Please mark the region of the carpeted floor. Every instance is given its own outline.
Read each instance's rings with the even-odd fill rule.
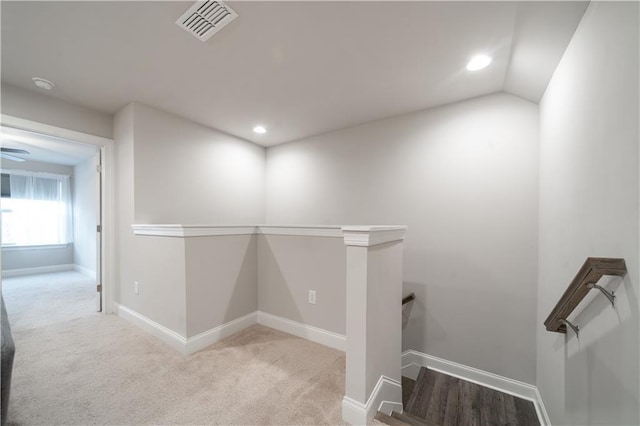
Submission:
[[[97,424],[137,425],[152,424],[238,424],[247,425],[270,424],[341,424],[341,400],[344,393],[344,353],[278,331],[255,325],[194,355],[184,356],[116,316],[94,314],[94,284],[79,273],[66,272],[53,274],[3,279],[2,287],[16,345],[9,414],[9,425],[48,424],[82,425]]]

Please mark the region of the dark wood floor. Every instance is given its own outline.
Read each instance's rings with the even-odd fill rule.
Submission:
[[[416,381],[402,377],[404,412],[421,419],[429,426],[480,426],[495,425],[526,426],[539,425],[534,405],[531,401],[525,400],[469,382],[428,369],[422,368]]]

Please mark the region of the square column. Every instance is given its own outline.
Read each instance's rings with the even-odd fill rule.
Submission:
[[[383,403],[400,406],[395,409],[401,412],[402,404],[401,371],[402,306],[402,243],[406,229],[402,226],[352,226],[342,228],[347,252],[347,297],[346,330],[347,338],[345,395],[342,403],[343,420],[351,424],[368,424]]]

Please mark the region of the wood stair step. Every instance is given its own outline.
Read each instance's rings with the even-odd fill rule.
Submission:
[[[392,426],[405,426],[410,425],[410,424],[403,421],[394,417],[388,415],[379,411],[375,416],[374,419],[375,419],[387,425]]]
[[[414,426],[427,426],[427,424],[424,419],[422,419],[405,412],[401,414],[394,411],[393,413],[392,411],[392,417],[405,423]]]
[[[434,372],[424,367],[421,367],[410,396],[405,406],[404,411],[411,414],[419,417],[426,418],[434,387],[436,380],[436,376]]]
[[[415,386],[416,381],[410,378],[403,376],[402,377],[401,381],[402,389],[402,398],[403,406],[407,406],[408,401],[412,393]]]
[[[464,424],[536,426],[540,425],[533,402],[429,369],[422,367],[414,384],[410,395],[404,405],[403,419],[405,423],[423,425],[428,424],[446,426],[456,426]],[[420,423],[412,423],[412,419]]]

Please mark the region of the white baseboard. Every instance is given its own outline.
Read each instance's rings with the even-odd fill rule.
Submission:
[[[402,412],[403,407],[402,400],[402,387],[401,383],[385,376],[381,376],[366,405],[367,409],[368,419],[372,418],[376,413],[377,411],[381,411],[388,415],[391,415],[392,411]]]
[[[257,322],[262,325],[315,342],[344,352],[346,351],[346,336],[308,325],[271,314],[259,311],[257,313]]]
[[[201,350],[219,341],[248,327],[257,323],[257,312],[253,312],[219,326],[201,333],[195,336],[186,339],[185,350],[185,354],[191,354]]]
[[[95,280],[96,278],[96,271],[86,268],[77,264],[73,264],[73,269]]]
[[[426,367],[430,369],[493,389],[508,394],[516,396],[520,398],[532,401],[536,410],[541,426],[550,425],[543,402],[536,386],[501,376],[495,374],[433,356],[412,350],[408,350],[402,353],[402,375],[415,380],[421,367]]]
[[[347,396],[343,396],[342,407],[342,420],[352,425],[365,425],[370,424],[377,411],[381,411],[389,415],[394,411],[402,412],[402,390],[401,383],[387,377],[381,376],[368,399],[364,404],[353,399]]]
[[[536,401],[534,402],[536,410],[541,426],[551,426],[551,422],[547,411],[544,404],[540,393],[536,386]]]
[[[346,423],[352,425],[367,425],[367,410],[365,405],[344,395],[342,402],[342,420]]]
[[[26,275],[40,274],[58,272],[73,270],[75,265],[71,264],[63,264],[61,265],[56,265],[48,266],[17,269],[2,270],[2,277],[10,277]]]
[[[114,313],[118,315],[168,344],[175,349],[184,354],[192,354],[209,346],[256,323],[318,343],[342,351],[346,351],[346,337],[332,332],[259,311],[253,312],[192,337],[187,338],[131,309],[114,302]]]
[[[244,316],[189,338],[184,337],[178,333],[150,319],[139,313],[120,304],[114,302],[114,313],[119,316],[166,343],[184,355],[190,355],[211,345],[235,333],[256,323],[257,312],[253,312]]]
[[[181,353],[186,354],[186,345],[187,341],[184,337],[170,329],[152,320],[141,314],[118,303],[114,302],[113,305],[114,309],[114,313],[150,334],[166,343]]]

